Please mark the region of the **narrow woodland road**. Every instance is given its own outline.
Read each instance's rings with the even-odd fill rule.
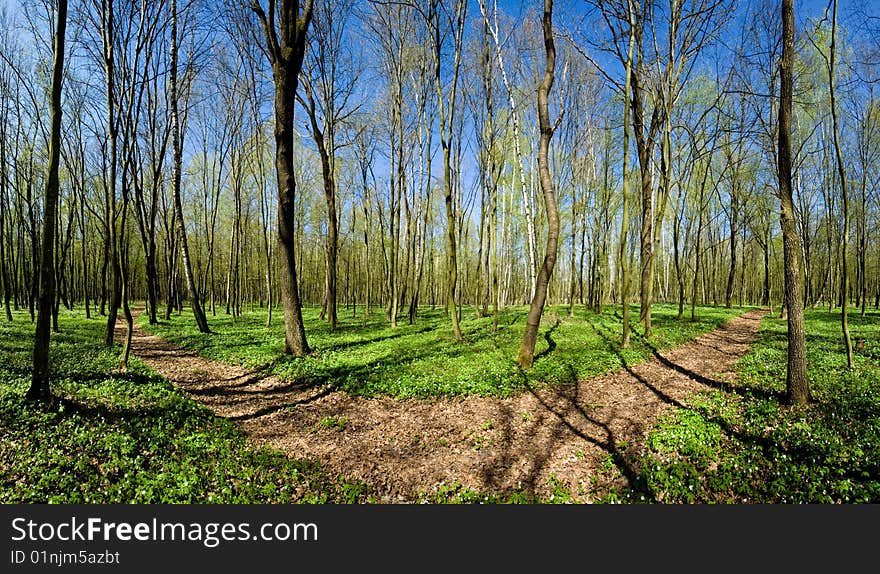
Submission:
[[[627,366],[604,376],[559,387],[534,390],[509,399],[474,397],[428,400],[352,397],[329,388],[305,387],[204,358],[135,327],[132,352],[220,416],[232,419],[256,444],[273,446],[296,458],[317,459],[330,474],[365,482],[382,502],[414,502],[417,492],[430,492],[442,485],[460,484],[471,489],[504,493],[523,491],[546,497],[552,489],[551,476],[566,486],[579,501],[589,502],[613,487],[625,486],[645,437],[662,413],[683,405],[691,392],[726,386],[734,378],[734,364],[747,350],[757,334],[764,311],[752,311],[692,341],[635,366]],[[117,329],[117,337],[121,338],[125,329]]]

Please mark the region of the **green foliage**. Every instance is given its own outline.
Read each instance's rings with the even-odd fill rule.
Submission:
[[[418,493],[417,500],[424,504],[568,504],[573,503],[574,497],[568,489],[556,476],[551,474],[546,484],[550,489],[550,494],[545,498],[541,498],[522,490],[516,490],[510,494],[502,495],[495,493],[475,490],[464,486],[460,483],[444,484],[428,492]]]
[[[880,315],[874,313],[862,318],[854,311],[849,318],[853,337],[866,339],[864,348],[856,352],[856,368],[848,372],[837,312],[808,311],[806,317],[807,347],[810,381],[815,402],[805,408],[784,405],[786,358],[786,323],[776,318],[765,318],[760,335],[749,353],[740,360],[735,392],[716,391],[690,398],[689,407],[664,420],[648,439],[648,452],[638,462],[640,484],[626,493],[615,493],[608,501],[656,500],[665,502],[880,503],[880,366],[877,361],[877,346],[880,339]]]
[[[231,422],[214,416],[134,358],[127,373],[115,373],[120,348],[106,349],[101,345],[104,321],[86,320],[79,314],[60,314],[61,333],[53,335],[50,353],[54,373],[52,391],[58,398],[52,406],[41,407],[23,398],[29,382],[33,327],[24,314],[17,314],[15,323],[0,323],[0,503],[216,503],[359,502],[368,495],[362,485],[327,479],[317,464],[288,459],[282,452],[267,448],[253,448]]]
[[[343,431],[347,426],[349,422],[349,418],[343,417],[326,416],[320,419],[319,423],[323,428],[331,430]]]
[[[310,357],[294,358],[283,355],[284,332],[281,320],[266,329],[264,312],[246,313],[239,317],[219,315],[210,321],[214,334],[199,334],[189,314],[173,316],[171,321],[149,326],[142,315],[141,327],[209,358],[274,374],[288,381],[318,385],[328,384],[352,394],[363,396],[388,395],[399,398],[474,395],[506,397],[535,384],[561,384],[592,377],[650,358],[652,349],[636,336],[630,349],[619,351],[621,323],[620,308],[608,307],[597,315],[579,306],[574,317],[568,317],[568,307],[558,309],[559,325],[550,320],[554,309],[547,309],[535,352],[536,360],[532,369],[525,374],[514,362],[522,335],[527,308],[511,307],[501,313],[497,332],[492,333],[492,317],[477,318],[466,308],[461,325],[466,343],[455,342],[448,319],[441,311],[424,310],[416,325],[401,324],[392,330],[379,309],[366,321],[359,307],[357,319],[341,316],[339,328],[334,332],[318,316],[320,308],[304,308],[307,335],[314,352]],[[652,345],[665,350],[715,328],[744,309],[699,308],[697,322],[675,320],[677,309],[670,305],[654,305]]]
[[[548,484],[551,488],[551,492],[546,502],[546,503],[559,504],[570,504],[574,501],[572,493],[570,491],[555,475],[551,474],[548,480]]]
[[[498,504],[508,502],[494,493],[484,492],[477,491],[466,487],[457,482],[449,485],[443,484],[431,491],[419,493],[417,498],[421,504]]]

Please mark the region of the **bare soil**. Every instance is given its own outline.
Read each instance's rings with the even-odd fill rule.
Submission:
[[[649,432],[662,414],[686,406],[690,394],[731,384],[735,362],[747,351],[759,328],[764,311],[754,311],[734,319],[718,329],[635,366],[626,365],[606,375],[561,386],[532,389],[509,399],[474,397],[427,400],[353,397],[328,387],[305,387],[201,357],[135,327],[131,352],[217,414],[232,420],[258,445],[271,445],[298,459],[318,460],[329,475],[364,482],[381,502],[410,503],[446,484],[505,495],[517,491],[547,499],[556,481],[570,490],[578,502],[592,502],[615,488],[625,487],[636,473],[635,463]]]

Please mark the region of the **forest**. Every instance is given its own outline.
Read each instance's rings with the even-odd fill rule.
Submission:
[[[834,0],[362,0],[4,0],[0,10],[0,502],[147,503],[345,502],[350,503],[880,503],[880,8],[869,3]]]

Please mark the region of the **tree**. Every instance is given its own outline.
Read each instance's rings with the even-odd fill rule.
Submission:
[[[498,270],[496,237],[498,233],[498,195],[499,181],[504,167],[498,143],[499,131],[496,123],[494,58],[490,49],[490,33],[487,19],[483,18],[482,33],[474,54],[475,66],[471,80],[473,85],[466,93],[470,96],[468,100],[474,125],[474,136],[478,144],[479,180],[481,189],[479,246],[477,274],[479,285],[482,289],[476,309],[478,318],[487,315],[490,301],[493,305],[493,331],[497,330],[498,312]],[[430,167],[430,154],[427,161]],[[427,137],[430,143],[430,131]]]
[[[160,44],[165,35],[161,33],[164,29],[164,0],[151,5],[147,3],[141,4],[134,43],[133,69],[129,70],[127,108],[124,112],[125,156],[127,170],[123,171],[130,183],[134,218],[143,249],[146,286],[146,312],[150,324],[156,324],[158,320],[159,275],[158,275],[156,238],[159,196],[170,133],[170,123],[167,117],[167,107],[161,105],[165,95],[161,88],[167,63]],[[143,114],[145,122],[145,134],[139,138],[139,119]]]
[[[872,165],[877,162],[880,149],[877,144],[877,136],[880,131],[880,108],[874,92],[873,86],[869,86],[867,98],[862,109],[855,112],[859,120],[858,147],[860,179],[859,216],[857,221],[858,249],[857,265],[859,280],[858,293],[861,300],[861,317],[865,316],[869,296],[868,291],[868,259],[869,225],[868,217],[869,211],[869,174],[872,169]],[[880,170],[874,170],[874,176],[870,188],[877,189],[880,176]],[[880,305],[880,297],[875,299],[875,307]],[[880,296],[880,283],[876,292]]]
[[[151,59],[155,51],[156,32],[161,18],[161,9],[152,9],[145,3],[138,6],[129,4],[124,7],[129,11],[122,14],[122,19],[128,21],[129,28],[118,35],[122,41],[121,52],[126,55],[118,68],[120,79],[118,110],[123,146],[120,184],[122,200],[120,225],[121,235],[118,253],[121,285],[120,298],[126,330],[119,366],[120,371],[127,371],[131,348],[133,320],[129,302],[133,285],[132,279],[128,219],[132,190],[134,190],[136,220],[144,249],[148,285],[157,285],[155,260],[150,258],[148,216],[143,221],[139,215],[146,215],[144,200],[143,162],[139,144],[138,131],[150,69]],[[147,297],[152,312],[155,301]],[[132,28],[136,29],[133,35],[128,32]]]
[[[180,117],[178,103],[178,76],[177,72],[178,62],[178,16],[176,0],[171,0],[170,89],[169,95],[171,110],[173,167],[172,190],[174,205],[176,230],[181,251],[181,263],[183,264],[189,300],[199,331],[203,333],[210,333],[205,313],[200,301],[199,293],[196,287],[186,230],[186,221],[184,217],[181,196],[182,160],[183,137],[180,125]]]
[[[59,193],[59,174],[62,110],[61,97],[64,68],[65,42],[67,19],[67,0],[58,0],[54,41],[54,51],[51,86],[50,119],[50,135],[46,190],[44,197],[39,279],[39,305],[35,331],[32,381],[26,397],[32,400],[47,402],[50,396],[49,379],[49,361],[50,321],[55,295],[55,233],[57,222],[57,212]]]
[[[840,298],[841,302],[841,327],[847,355],[847,365],[848,369],[853,369],[853,348],[848,323],[847,310],[848,296],[847,245],[850,233],[849,200],[847,177],[840,145],[837,104],[835,84],[837,18],[838,0],[832,0],[833,8],[830,50],[827,61],[830,102],[833,127],[833,141],[838,175],[842,199],[843,231],[841,266]]]
[[[618,278],[622,310],[622,332],[621,347],[625,349],[629,347],[630,337],[629,287],[628,266],[626,256],[628,237],[629,211],[628,197],[630,150],[629,125],[630,108],[629,104],[632,85],[632,71],[635,42],[635,18],[632,0],[627,0],[628,25],[628,47],[625,62],[625,80],[623,98],[623,156],[622,179],[622,210],[617,262],[618,270]]]
[[[456,235],[451,158],[451,142],[456,113],[456,99],[467,3],[463,0],[458,0],[454,22],[450,16],[450,22],[454,36],[454,60],[450,90],[447,102],[445,104],[441,78],[441,59],[442,41],[438,0],[431,0],[427,20],[429,24],[434,68],[434,83],[437,96],[443,164],[444,202],[447,223],[446,236],[447,262],[447,301],[455,338],[459,341],[463,339],[459,323],[456,295],[456,289],[458,278],[458,253]]]
[[[339,220],[337,204],[337,152],[340,145],[338,135],[341,125],[352,112],[348,105],[356,84],[357,74],[355,70],[346,70],[343,58],[345,54],[344,32],[352,5],[350,1],[338,2],[322,0],[318,5],[313,22],[311,39],[302,80],[303,94],[298,97],[308,115],[310,132],[319,153],[328,224],[326,243],[326,294],[326,318],[332,331],[336,329],[338,323],[337,302],[339,235]]]
[[[631,89],[629,100],[631,110],[632,126],[636,144],[641,177],[640,286],[640,319],[644,324],[644,337],[651,337],[651,307],[653,296],[654,248],[654,219],[659,210],[655,212],[653,155],[657,136],[665,121],[662,93],[658,93],[658,102],[653,107],[650,118],[646,120],[646,103],[651,101],[650,95],[651,87],[648,83],[651,79],[645,65],[644,42],[644,34],[648,12],[652,7],[652,2],[642,2],[640,9],[633,9],[630,15],[630,25],[635,31],[635,51],[630,73]]]
[[[410,48],[415,34],[411,6],[405,2],[388,4],[375,2],[369,21],[370,28],[379,42],[382,58],[381,70],[387,81],[387,91],[382,96],[389,121],[383,123],[387,126],[389,169],[388,184],[387,221],[386,225],[382,199],[377,192],[375,199],[378,213],[381,246],[385,271],[385,291],[387,298],[386,312],[392,328],[396,328],[400,302],[399,251],[401,224],[400,220],[401,202],[406,198],[406,146],[404,134],[405,117],[404,102],[406,55]],[[384,231],[387,225],[387,239]]]
[[[785,304],[787,311],[788,342],[786,379],[788,400],[793,404],[807,404],[811,399],[807,370],[803,306],[801,298],[801,273],[800,260],[801,248],[794,218],[795,213],[792,192],[792,149],[791,142],[794,58],[794,19],[793,0],[782,0],[782,55],[779,68],[780,82],[779,126],[777,163],[781,209],[780,217],[783,239],[785,287]]]
[[[518,171],[526,229],[526,238],[528,250],[528,269],[530,290],[529,296],[534,297],[537,267],[537,237],[532,199],[526,184],[525,154],[521,149],[520,116],[516,103],[514,92],[509,80],[504,63],[503,50],[498,27],[498,12],[496,0],[493,12],[493,21],[490,26],[486,0],[480,0],[480,6],[484,21],[495,45],[499,71],[508,96],[508,103],[512,125],[515,154],[518,165]]]
[[[5,255],[7,212],[8,208],[11,204],[7,190],[9,178],[7,174],[7,167],[11,161],[7,154],[7,127],[10,117],[10,104],[12,99],[9,95],[10,91],[9,82],[5,73],[0,73],[0,285],[2,285],[3,304],[6,320],[11,323],[13,319],[10,304],[13,288],[9,270],[9,258]]]
[[[301,356],[307,355],[310,351],[303,323],[297,272],[294,227],[296,196],[296,180],[293,167],[293,149],[294,111],[300,73],[304,56],[307,31],[312,18],[313,9],[312,0],[306,0],[301,11],[299,0],[281,0],[279,7],[274,0],[269,0],[267,10],[263,9],[259,0],[253,0],[251,7],[261,23],[265,36],[265,51],[271,65],[275,85],[274,108],[275,117],[276,171],[278,187],[278,247],[280,262],[279,276],[281,283],[285,322],[285,353]]]
[[[114,344],[114,337],[121,296],[121,269],[119,265],[119,245],[117,219],[118,210],[116,199],[118,128],[117,104],[119,99],[116,83],[115,49],[116,37],[113,0],[101,0],[101,23],[102,51],[105,79],[105,94],[107,118],[107,138],[106,161],[109,165],[103,172],[104,178],[105,204],[107,227],[105,255],[105,262],[109,260],[111,279],[109,303],[104,343],[107,348]]]
[[[560,228],[559,216],[553,181],[549,167],[549,147],[556,125],[550,122],[548,99],[554,80],[556,53],[552,25],[553,0],[545,0],[542,24],[545,54],[545,71],[538,89],[538,113],[540,132],[538,163],[540,181],[548,224],[546,251],[543,261],[538,273],[534,296],[531,301],[522,342],[517,357],[517,363],[526,370],[532,366],[537,335],[550,281],[555,266]]]

